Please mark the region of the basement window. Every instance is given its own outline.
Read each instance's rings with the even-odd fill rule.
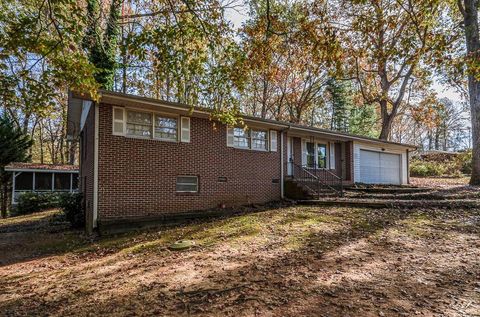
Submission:
[[[177,176],[176,183],[176,192],[183,193],[197,193],[198,191],[198,176]]]

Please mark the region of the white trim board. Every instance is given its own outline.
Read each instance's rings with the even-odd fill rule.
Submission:
[[[93,228],[97,228],[98,212],[98,156],[99,150],[98,152],[99,134],[99,107],[98,103],[95,103],[95,115],[94,122],[95,120],[94,129],[94,172],[93,195]]]

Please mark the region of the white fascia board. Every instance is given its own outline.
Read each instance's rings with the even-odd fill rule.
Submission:
[[[9,168],[5,168],[5,171],[14,172],[37,172],[56,173],[79,173],[79,170],[55,170],[37,169],[25,169]]]

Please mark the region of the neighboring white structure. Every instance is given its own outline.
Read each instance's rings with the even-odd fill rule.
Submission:
[[[78,166],[72,165],[34,164],[36,163],[11,163],[5,167],[5,171],[12,172],[12,205],[16,204],[19,196],[27,192],[74,192],[78,191],[78,179],[79,171]]]

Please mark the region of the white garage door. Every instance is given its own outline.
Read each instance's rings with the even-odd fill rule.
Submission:
[[[401,172],[400,155],[388,153],[364,150],[360,150],[360,182],[371,184],[401,184],[400,178]]]

